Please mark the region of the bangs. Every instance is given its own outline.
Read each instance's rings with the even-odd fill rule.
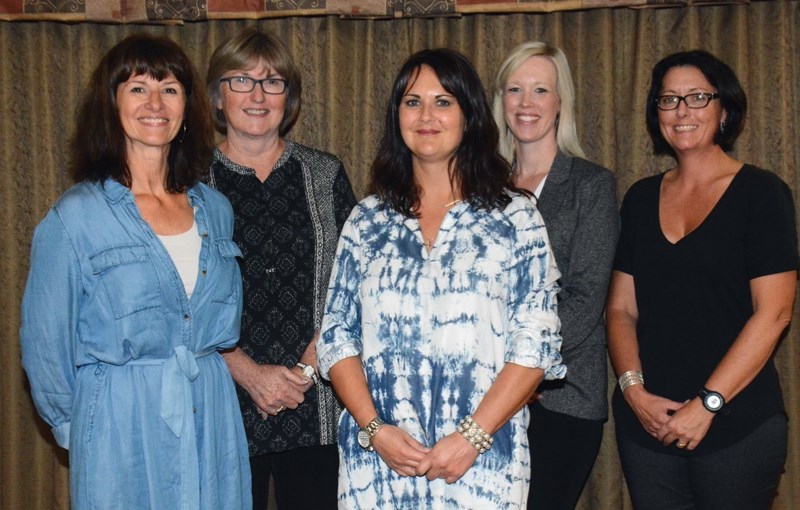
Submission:
[[[120,84],[134,76],[141,75],[149,76],[160,81],[172,76],[181,83],[187,96],[191,94],[191,87],[190,64],[169,44],[159,41],[150,40],[128,45],[120,50],[109,62],[109,68],[111,76],[110,82],[114,89]]]

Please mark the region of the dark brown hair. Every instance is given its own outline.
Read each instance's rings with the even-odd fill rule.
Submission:
[[[71,174],[76,181],[103,181],[110,177],[127,186],[131,186],[131,176],[127,161],[126,140],[116,101],[117,87],[132,76],[143,75],[159,80],[172,76],[182,85],[186,98],[183,126],[170,144],[165,188],[171,192],[182,192],[196,183],[208,171],[214,134],[209,105],[197,73],[186,55],[178,45],[169,39],[144,35],[133,35],[124,39],[106,53],[93,73],[78,113],[78,121],[72,144],[73,152]]]
[[[512,201],[508,190],[514,190],[509,165],[498,153],[498,128],[493,118],[490,106],[479,78],[471,63],[462,54],[450,49],[429,49],[413,54],[400,69],[393,86],[387,109],[384,131],[376,157],[371,168],[371,182],[370,191],[396,211],[407,216],[413,216],[419,203],[419,190],[413,177],[411,152],[403,141],[399,125],[399,107],[406,91],[416,78],[422,66],[428,66],[436,75],[443,88],[455,97],[465,118],[465,130],[462,140],[453,157],[450,178],[462,198],[474,207],[488,209],[497,208],[502,209]]]
[[[730,151],[743,128],[747,107],[747,98],[733,70],[726,64],[710,53],[702,50],[693,50],[669,55],[656,64],[652,72],[651,84],[647,99],[646,114],[646,123],[653,145],[655,154],[665,154],[675,157],[675,151],[664,138],[660,131],[656,101],[663,87],[663,80],[668,71],[676,67],[693,67],[699,70],[713,87],[717,89],[721,108],[727,112],[724,130],[717,130],[713,141],[725,151]]]

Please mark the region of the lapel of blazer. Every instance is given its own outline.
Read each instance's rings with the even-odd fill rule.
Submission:
[[[569,194],[564,192],[568,189],[570,180],[573,157],[558,151],[555,159],[552,165],[538,200],[538,205],[545,220],[553,223],[557,221],[557,213],[564,198]]]

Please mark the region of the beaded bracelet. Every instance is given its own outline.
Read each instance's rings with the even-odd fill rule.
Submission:
[[[623,392],[629,387],[633,385],[640,384],[644,385],[643,375],[641,371],[628,371],[619,376],[618,383],[622,392]]]
[[[479,453],[482,454],[489,450],[493,444],[493,438],[475,422],[472,416],[467,416],[462,419],[457,428],[458,432],[462,434]]]

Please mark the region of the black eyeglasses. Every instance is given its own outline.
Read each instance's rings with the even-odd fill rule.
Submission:
[[[681,101],[684,101],[687,107],[693,109],[701,109],[707,107],[707,106],[711,100],[719,98],[719,93],[711,93],[701,92],[684,96],[670,95],[663,95],[656,98],[655,101],[658,109],[665,111],[677,109]]]
[[[239,93],[251,93],[255,88],[256,84],[260,84],[264,93],[274,95],[279,95],[284,93],[287,88],[287,80],[270,77],[258,80],[249,77],[241,76],[234,76],[220,79],[220,82],[228,82],[231,91]]]

